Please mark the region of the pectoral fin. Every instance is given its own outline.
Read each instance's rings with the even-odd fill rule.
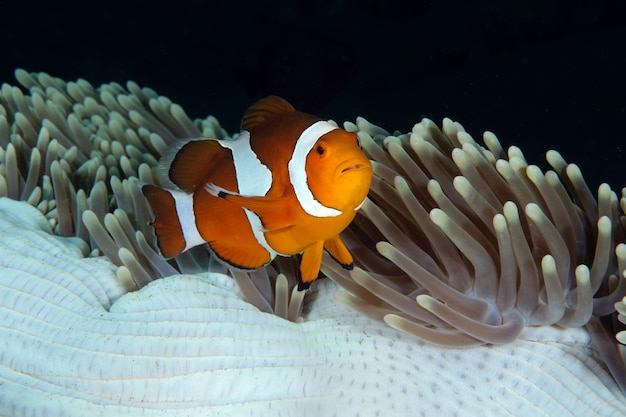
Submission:
[[[309,288],[311,284],[318,276],[321,264],[324,241],[317,241],[303,251],[300,266],[300,276],[298,280],[298,290],[301,291]]]
[[[210,183],[205,186],[205,190],[211,194],[243,207],[253,212],[259,216],[266,231],[271,231],[288,228],[295,224],[294,214],[292,209],[293,205],[291,198],[287,197],[245,196],[223,189]]]
[[[350,270],[354,269],[354,263],[353,258],[351,254],[339,236],[337,236],[324,242],[324,248],[331,256],[334,259],[344,268]]]

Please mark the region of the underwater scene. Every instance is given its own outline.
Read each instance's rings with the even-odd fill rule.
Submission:
[[[185,0],[172,4],[107,2],[92,10],[75,1],[40,6],[1,2],[0,15],[11,17],[1,29],[5,52],[0,69],[0,416],[249,416],[626,416],[626,174],[624,167],[626,88],[623,51],[625,3],[515,1],[490,4],[418,2],[406,7],[375,1],[209,3]]]

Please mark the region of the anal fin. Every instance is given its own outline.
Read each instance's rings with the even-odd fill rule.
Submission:
[[[217,196],[253,212],[261,219],[264,228],[268,231],[272,231],[281,229],[285,229],[294,225],[294,214],[292,208],[292,200],[288,197],[245,196],[225,190],[211,183],[205,185],[205,190],[211,194]]]
[[[249,246],[233,246],[225,245],[219,241],[209,242],[209,245],[218,258],[234,267],[241,269],[256,269],[265,265],[271,261],[271,257],[269,253],[259,245]]]

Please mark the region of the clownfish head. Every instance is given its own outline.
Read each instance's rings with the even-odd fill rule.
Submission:
[[[325,206],[334,208],[343,212],[356,209],[362,203],[369,191],[372,175],[372,166],[370,161],[361,149],[357,135],[341,129],[335,129],[319,137],[306,157],[306,168],[307,184],[315,199]]]

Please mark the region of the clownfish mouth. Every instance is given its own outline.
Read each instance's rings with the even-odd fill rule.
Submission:
[[[368,165],[363,163],[353,163],[355,164],[351,164],[341,169],[341,172],[342,174],[348,172],[356,170],[360,170],[363,169],[368,168]]]

